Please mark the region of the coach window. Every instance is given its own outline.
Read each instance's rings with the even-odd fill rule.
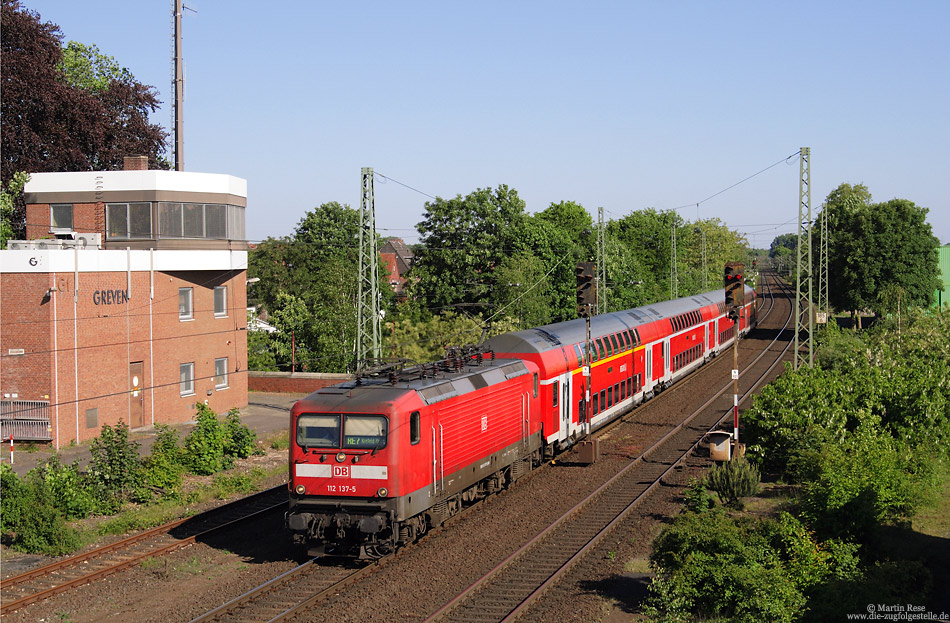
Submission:
[[[559,382],[555,381],[552,386],[553,392],[553,398],[552,407],[558,407]]]
[[[419,443],[421,439],[421,434],[420,411],[413,411],[410,417],[410,437],[411,445],[415,445]]]
[[[584,422],[586,419],[586,412],[584,400],[583,398],[578,401],[578,422]]]
[[[227,366],[228,359],[226,358],[219,358],[215,359],[215,375],[214,380],[216,389],[224,389],[228,388],[228,364]]]
[[[193,289],[189,287],[187,288],[179,288],[179,320],[189,320],[193,319]]]
[[[617,339],[615,335],[610,335],[609,338],[613,346],[614,352],[614,353],[618,353],[621,352],[621,348],[618,345]]]
[[[180,364],[180,395],[185,396],[194,395],[194,362]]]
[[[605,349],[602,341],[599,337],[596,342],[597,347],[599,354],[599,359],[604,359],[606,356]]]
[[[538,397],[538,393],[539,383],[538,374],[536,373],[534,374],[533,375],[533,397],[536,398]]]
[[[621,332],[622,339],[624,340],[626,349],[631,349],[632,347],[628,331],[625,331]]]
[[[222,317],[227,317],[228,313],[227,306],[227,286],[215,286],[214,291],[214,316],[219,318]]]
[[[619,385],[620,392],[619,396],[619,400],[621,400],[621,401],[626,399],[626,383],[622,381]]]
[[[606,390],[601,390],[600,393],[600,400],[602,407],[602,409],[606,410],[607,406],[606,394]]]
[[[614,398],[613,387],[609,387],[607,390],[607,400],[606,405],[607,407],[612,406],[613,406],[614,402]]]
[[[592,403],[593,408],[592,411],[593,415],[597,415],[599,412],[599,395],[596,393],[593,394]]]

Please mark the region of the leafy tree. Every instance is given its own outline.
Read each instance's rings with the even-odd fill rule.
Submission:
[[[14,236],[13,218],[18,204],[20,204],[20,211],[24,210],[23,199],[23,188],[29,176],[23,172],[16,172],[9,183],[0,186],[0,249],[6,248],[6,242]]]
[[[112,82],[133,83],[135,79],[128,69],[120,66],[113,57],[102,54],[96,45],[88,45],[74,41],[69,41],[63,48],[59,68],[68,84],[90,93],[100,93],[108,90]]]
[[[426,203],[424,220],[416,226],[424,246],[416,259],[410,274],[416,281],[411,291],[421,297],[427,307],[437,310],[458,305],[475,306],[486,304],[491,296],[492,272],[511,251],[517,231],[525,217],[525,205],[515,190],[500,184],[496,189],[478,189],[464,197],[460,195],[448,200],[440,198]]]
[[[880,296],[891,286],[899,286],[906,296],[902,298],[903,304],[925,306],[932,302],[933,292],[939,287],[938,272],[938,241],[933,235],[931,226],[926,221],[927,210],[906,199],[893,199],[884,203],[872,204],[870,194],[863,185],[852,186],[843,184],[829,194],[823,208],[828,211],[829,265],[835,268],[829,272],[829,291],[832,305],[838,309],[855,312],[869,308],[881,315],[890,310],[892,297]]]
[[[16,172],[105,170],[122,169],[124,155],[147,154],[152,167],[167,167],[162,159],[166,134],[160,125],[150,123],[148,116],[160,105],[154,89],[136,81],[110,59],[99,54],[95,46],[69,45],[64,55],[58,25],[40,21],[39,14],[22,7],[17,0],[3,0],[0,34],[0,65],[3,77],[3,97],[0,103],[0,152],[0,182],[8,184]],[[24,213],[18,210],[12,218],[14,235],[22,235],[24,227]]]
[[[795,252],[797,248],[798,235],[794,234],[783,234],[776,237],[772,242],[770,247],[769,256],[773,258],[782,255],[789,255]]]

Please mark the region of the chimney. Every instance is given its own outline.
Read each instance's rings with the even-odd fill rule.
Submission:
[[[124,156],[124,170],[129,171],[133,171],[148,170],[148,157],[143,155],[139,155],[135,156]]]

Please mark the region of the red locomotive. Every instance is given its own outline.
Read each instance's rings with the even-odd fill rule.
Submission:
[[[296,403],[290,413],[289,487],[290,497],[287,525],[296,540],[312,552],[371,559],[383,556],[445,521],[463,506],[502,489],[546,459],[571,446],[589,427],[595,430],[663,389],[731,345],[736,327],[725,306],[723,289],[633,309],[599,315],[590,319],[591,403],[585,403],[586,378],[582,375],[587,349],[586,320],[578,319],[489,338],[478,353],[456,351],[442,362],[387,372],[319,390]],[[745,301],[739,312],[739,333],[746,333],[756,322],[755,291],[745,286]]]

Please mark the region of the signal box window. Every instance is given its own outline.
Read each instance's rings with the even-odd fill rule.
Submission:
[[[51,231],[73,231],[73,204],[50,204],[50,227]]]
[[[227,286],[216,286],[214,289],[214,317],[225,317],[228,315],[227,304]]]
[[[179,288],[179,320],[189,320],[193,319],[193,289],[189,287],[190,288]]]
[[[419,443],[421,439],[421,431],[420,412],[415,410],[410,417],[410,436],[411,444],[414,445]]]
[[[180,364],[180,395],[183,396],[194,395],[194,362]]]
[[[226,358],[219,358],[215,359],[215,389],[224,389],[228,388],[228,374],[227,365],[228,359]]]

